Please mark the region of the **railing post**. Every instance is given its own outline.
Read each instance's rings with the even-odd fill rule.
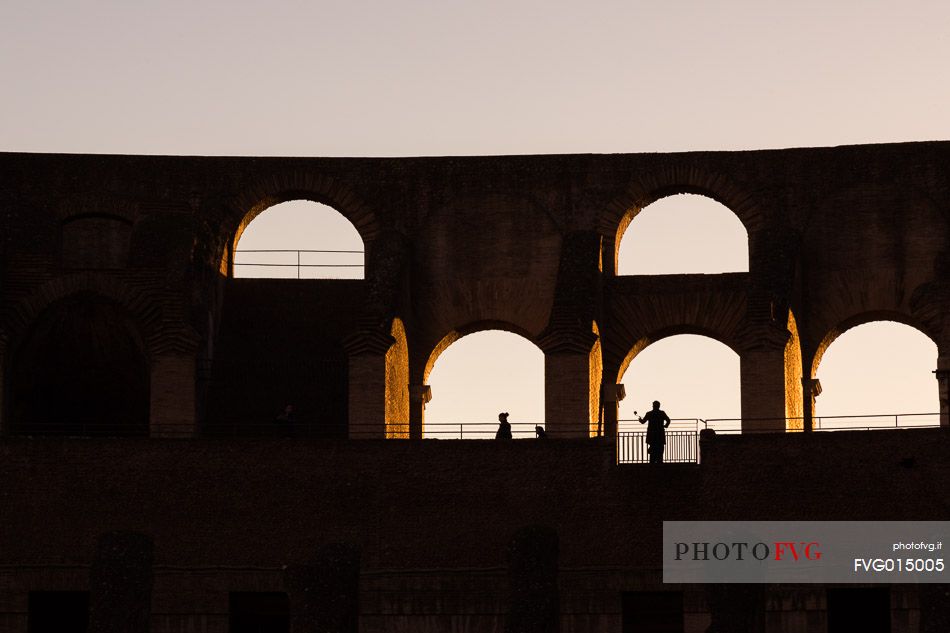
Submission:
[[[299,281],[300,277],[300,271],[301,273],[300,266],[300,251],[298,250],[296,251],[297,257],[297,278]]]

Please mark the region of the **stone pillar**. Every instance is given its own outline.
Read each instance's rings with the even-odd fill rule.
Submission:
[[[403,286],[405,265],[408,260],[408,240],[396,231],[384,231],[366,244],[364,285],[366,292],[355,332],[344,343],[348,358],[348,426],[350,439],[379,439],[405,436],[405,425],[409,423],[408,380],[408,352],[405,330],[400,319],[396,316],[400,290]],[[399,385],[387,380],[394,373],[399,376]],[[387,382],[393,392],[387,394]],[[393,367],[391,363],[398,363],[400,367]]]
[[[349,544],[335,543],[321,548],[311,562],[301,565],[292,565],[285,568],[284,581],[290,600],[291,616],[291,633],[354,633],[358,632],[359,610],[360,553],[358,548]]]
[[[176,352],[154,356],[151,363],[150,392],[150,436],[155,437],[189,437],[196,434],[196,368],[197,362],[195,353]]]
[[[115,532],[100,535],[95,556],[90,571],[90,602],[89,633],[148,633],[150,624],[152,587],[153,543],[150,536],[132,532]]]
[[[789,334],[783,324],[782,328],[762,326],[747,329],[741,336],[740,365],[742,432],[786,432],[786,362],[785,347]]]
[[[553,438],[588,438],[597,434],[600,414],[600,401],[603,365],[599,332],[596,320],[602,293],[601,254],[601,235],[595,231],[573,231],[563,237],[554,301],[548,324],[536,343],[545,353],[545,428],[547,436]]]
[[[618,430],[619,408],[619,404],[625,397],[625,388],[623,384],[611,384],[603,384],[602,396],[603,418],[603,436],[607,439],[614,441],[616,440]]]
[[[508,550],[510,593],[508,610],[504,633],[557,633],[559,629],[560,611],[558,588],[558,535],[554,529],[544,526],[529,526],[518,531],[510,542]]]
[[[433,398],[430,385],[419,384],[410,386],[410,422],[409,435],[410,439],[422,439],[424,432],[425,406]]]
[[[941,427],[945,427],[950,426],[950,368],[939,368],[943,364],[938,360],[938,369],[934,371],[935,376],[938,384],[939,406],[939,418]],[[949,358],[947,364],[950,364]]]
[[[591,370],[590,352],[545,352],[545,425],[546,433],[549,438],[588,438],[591,434],[591,425],[597,422],[594,416],[599,409],[599,388],[591,389]]]
[[[816,398],[821,394],[822,390],[820,382],[817,378],[802,378],[803,396],[803,432],[811,432],[814,428],[814,415],[816,402]]]
[[[400,318],[392,318],[389,332],[377,327],[366,327],[343,342],[348,354],[348,419],[349,438],[356,439],[408,438],[410,428],[411,397],[409,392],[408,353],[405,331]]]
[[[350,439],[383,439],[386,435],[386,355],[385,350],[381,353],[362,352],[348,355],[348,426]]]

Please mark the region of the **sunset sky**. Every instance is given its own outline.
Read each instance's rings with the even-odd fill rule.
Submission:
[[[0,104],[0,151],[228,155],[386,156],[731,150],[950,139],[950,76],[950,3],[901,1],[697,2],[428,1],[374,2],[6,2],[0,4],[0,71],[5,89]],[[825,390],[817,406],[821,415],[936,411],[935,346],[905,326],[872,323],[847,333],[829,350],[818,373]],[[501,333],[466,336],[442,355],[431,376],[434,397],[426,418],[431,422],[493,422],[499,410],[511,411],[511,422],[543,419],[541,354],[530,343],[512,344]],[[630,366],[624,415],[644,411],[655,397],[673,417],[738,417],[738,357],[718,342],[679,337],[652,345]],[[351,248],[354,236],[308,223],[324,221],[309,212],[292,231],[267,226],[266,212],[249,227],[240,248]],[[684,234],[678,213],[699,213],[687,199],[681,207],[646,209],[626,238]],[[713,253],[743,253],[728,214],[724,222],[690,235]],[[690,261],[679,251],[666,262],[698,273],[734,262]],[[511,377],[499,376],[491,355],[511,353]]]

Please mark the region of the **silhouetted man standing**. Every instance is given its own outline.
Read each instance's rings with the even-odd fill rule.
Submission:
[[[646,440],[650,457],[650,463],[662,463],[665,446],[665,433],[664,429],[668,427],[671,421],[667,414],[661,410],[659,400],[652,403],[653,409],[647,413],[644,417],[639,418],[639,423],[648,423]]]

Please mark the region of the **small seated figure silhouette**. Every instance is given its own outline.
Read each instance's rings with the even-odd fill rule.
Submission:
[[[498,440],[512,439],[512,432],[510,423],[507,420],[509,413],[503,412],[498,414],[499,423],[499,427],[496,433],[495,439]]]
[[[660,409],[660,402],[655,400],[652,404],[652,410],[647,413],[644,417],[638,417],[640,424],[648,423],[646,438],[651,464],[655,464],[663,463],[663,455],[665,448],[665,433],[664,429],[668,427],[671,421],[668,415]]]
[[[537,439],[546,439],[546,433],[543,427],[539,426],[535,426],[536,436]]]

